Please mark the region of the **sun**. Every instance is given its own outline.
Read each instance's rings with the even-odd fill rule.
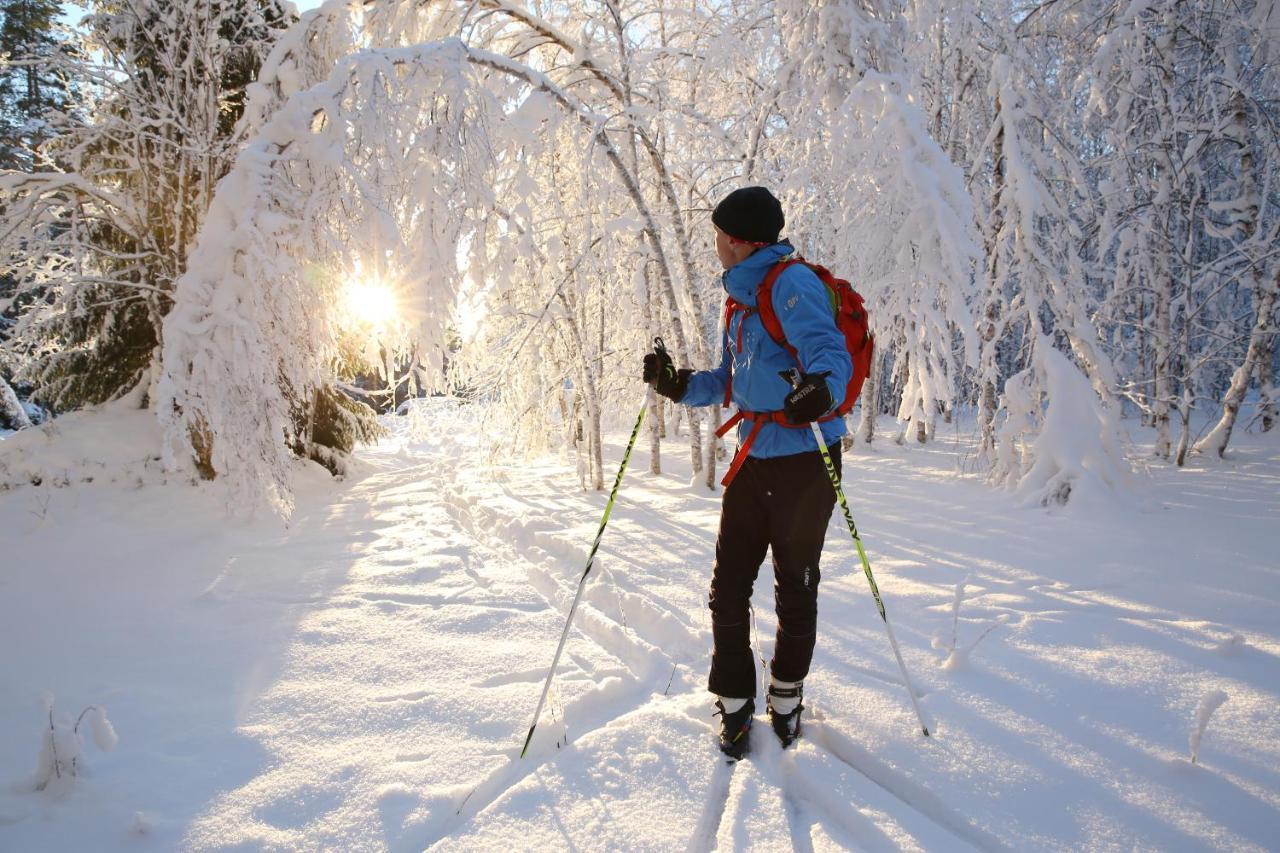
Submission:
[[[386,331],[397,317],[399,308],[397,296],[393,288],[384,282],[372,279],[356,279],[347,284],[345,292],[346,313],[356,326],[373,331]]]

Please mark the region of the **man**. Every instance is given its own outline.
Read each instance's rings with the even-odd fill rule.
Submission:
[[[783,268],[772,286],[772,304],[791,352],[768,335],[757,309],[757,293],[771,268],[795,254],[789,242],[778,240],[785,221],[779,201],[764,187],[735,189],[715,209],[712,216],[727,297],[726,326],[721,365],[710,371],[677,370],[663,349],[644,356],[644,379],[670,400],[693,407],[727,403],[729,396],[744,417],[739,426],[739,450],[726,481],[709,598],[714,644],[709,682],[721,718],[720,749],[734,760],[744,755],[755,708],[755,668],[749,640],[750,594],[767,549],[772,548],[778,625],[767,702],[768,718],[785,748],[799,735],[803,678],[807,675],[815,643],[819,560],[835,497],[809,423],[818,420],[835,466],[840,469],[839,439],[846,431],[842,418],[831,416],[841,402],[853,368],[823,283],[802,263]],[[801,379],[794,388],[780,373],[799,368]]]

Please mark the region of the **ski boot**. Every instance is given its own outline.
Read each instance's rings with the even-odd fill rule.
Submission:
[[[800,736],[800,719],[804,707],[801,701],[803,694],[803,682],[796,682],[787,687],[776,684],[770,684],[767,693],[767,713],[773,729],[785,749]],[[775,697],[779,700],[775,709]],[[784,713],[781,708],[789,709]]]
[[[741,708],[733,712],[726,712],[724,703],[718,699],[715,704],[719,710],[715,713],[721,717],[721,728],[719,736],[719,745],[722,752],[733,761],[740,760],[749,748],[748,734],[753,720],[754,708],[754,699],[749,698]]]

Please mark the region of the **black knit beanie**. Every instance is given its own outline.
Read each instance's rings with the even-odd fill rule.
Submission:
[[[717,205],[712,214],[712,222],[728,235],[746,242],[771,244],[777,242],[785,222],[781,204],[767,188],[758,186],[740,188],[732,192]]]

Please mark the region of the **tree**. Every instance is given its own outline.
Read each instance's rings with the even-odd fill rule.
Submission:
[[[1,375],[0,378],[0,428],[7,429],[20,429],[30,427],[32,424],[26,412],[14,391]]]
[[[991,65],[992,129],[992,204],[989,217],[985,304],[998,306],[985,329],[981,362],[983,451],[994,450],[992,477],[998,482],[1019,487],[1038,503],[1065,503],[1084,479],[1113,488],[1128,474],[1114,406],[1115,374],[1084,304],[1084,269],[1075,246],[1082,232],[1067,203],[1054,192],[1053,186],[1080,187],[1083,183],[1068,165],[1071,152],[1043,148],[1046,105],[1034,92],[1035,75],[1029,62],[998,54]],[[986,400],[999,381],[998,347],[1010,336],[1021,338],[1024,368],[1008,379],[1001,407],[1006,414],[1004,426],[995,430],[996,412],[988,412]],[[1055,346],[1055,339],[1074,355],[1074,364]],[[1023,438],[1036,427],[1039,433],[1029,445]]]
[[[177,306],[129,359],[140,372],[163,352],[159,406],[174,454],[194,454],[206,472],[229,478],[244,501],[287,508],[291,459],[309,454],[340,470],[321,424],[329,418],[349,440],[370,425],[368,413],[343,408],[333,390],[354,364],[420,364],[425,385],[440,381],[457,299],[486,305],[485,321],[449,355],[450,385],[470,388],[503,426],[504,449],[544,449],[558,432],[576,449],[584,487],[604,485],[603,436],[613,414],[639,402],[634,363],[656,335],[665,338],[680,366],[707,367],[716,359],[722,293],[706,215],[733,185],[767,183],[783,195],[796,247],[853,280],[868,298],[881,358],[865,391],[861,435],[869,440],[880,407],[896,408],[905,435],[928,440],[939,412],[976,401],[984,451],[997,479],[1061,501],[1085,481],[1120,482],[1117,394],[1155,425],[1158,453],[1171,455],[1173,411],[1181,416],[1185,454],[1191,405],[1260,379],[1267,422],[1275,310],[1269,306],[1275,197],[1273,73],[1263,46],[1264,4],[1089,1],[1028,7],[992,0],[959,10],[944,2],[743,0],[720,3],[595,0],[527,4],[508,0],[409,0],[361,5],[334,0],[306,13],[265,58],[220,171],[242,147],[194,244],[192,265],[143,284],[139,301],[172,292]],[[66,182],[41,199],[127,236],[109,258],[68,251],[43,257],[92,259],[95,272],[133,265],[152,220],[134,216],[115,186]],[[343,307],[346,281],[363,276],[398,286],[402,312],[373,342],[353,332]],[[697,483],[713,483],[718,450],[693,412],[649,403],[655,416],[650,465],[659,468],[661,430],[685,423]],[[1247,355],[1244,384],[1228,381]]]
[[[9,259],[17,293],[0,307],[15,306],[20,313],[5,347],[20,367],[17,377],[34,384],[36,399],[59,411],[112,399],[158,376],[161,324],[171,305],[173,285],[185,267],[187,250],[202,221],[217,180],[228,170],[238,142],[234,127],[243,108],[242,96],[285,13],[275,0],[95,3],[75,53],[59,52],[39,66],[54,76],[81,81],[76,109],[51,117],[48,139],[39,147],[40,171],[0,176],[4,213],[0,250]]]
[[[898,419],[921,441],[931,437],[937,413],[953,406],[961,365],[977,357],[971,311],[973,264],[979,256],[973,209],[960,172],[932,136],[907,70],[903,10],[895,3],[840,2],[817,7],[806,3],[782,3],[788,62],[781,74],[785,84],[798,86],[783,113],[803,152],[783,178],[812,254],[850,277],[865,295],[881,355],[863,392],[861,435],[866,443],[872,440],[885,359],[902,380]],[[953,339],[962,340],[960,361],[953,360]],[[779,145],[796,144],[788,135]]]
[[[63,4],[54,0],[0,0],[0,81],[0,169],[29,170],[35,166],[33,154],[50,133],[53,116],[70,110],[78,95],[76,83],[62,74],[59,58],[68,53],[70,47],[58,24]]]

